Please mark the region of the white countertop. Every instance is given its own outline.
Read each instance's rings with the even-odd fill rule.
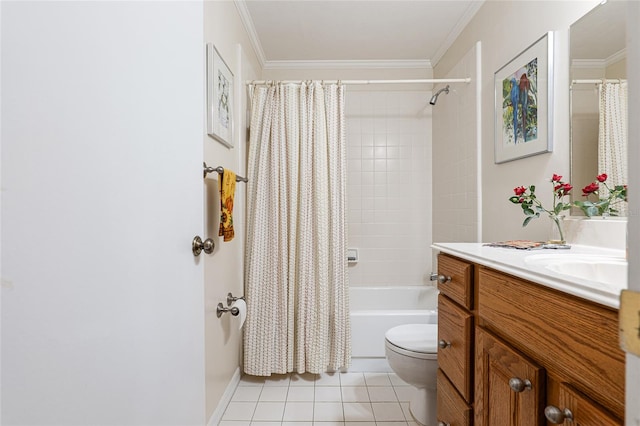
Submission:
[[[618,309],[619,305],[620,289],[615,289],[597,282],[560,274],[543,267],[532,265],[524,260],[528,257],[541,254],[557,256],[574,255],[593,255],[625,258],[625,252],[621,250],[606,249],[590,246],[572,245],[570,250],[552,249],[520,250],[508,248],[501,248],[485,246],[481,243],[434,243],[432,248],[445,253],[509,274],[604,305]]]

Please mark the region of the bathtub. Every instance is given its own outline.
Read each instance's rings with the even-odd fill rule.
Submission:
[[[437,324],[437,288],[430,286],[395,286],[393,287],[350,287],[350,314],[352,333],[352,365],[347,371],[352,372],[392,372],[385,358],[385,332],[392,327],[403,324],[413,324],[422,323]]]

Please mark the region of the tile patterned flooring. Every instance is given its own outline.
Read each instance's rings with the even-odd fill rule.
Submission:
[[[244,376],[238,385],[232,398],[226,409],[219,426],[420,426],[413,419],[407,407],[411,388],[393,373],[325,373],[320,375],[304,374],[276,375],[269,377]]]

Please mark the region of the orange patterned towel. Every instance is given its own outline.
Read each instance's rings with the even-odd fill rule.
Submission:
[[[233,172],[225,168],[224,172],[219,178],[219,186],[221,206],[221,212],[219,232],[219,236],[224,236],[223,241],[227,242],[232,240],[234,236],[233,221],[232,213],[233,211],[234,197],[236,181],[236,174]]]

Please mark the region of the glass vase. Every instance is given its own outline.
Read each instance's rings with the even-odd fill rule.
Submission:
[[[552,221],[551,237],[547,244],[565,245],[566,243],[564,229],[564,216],[556,215],[554,214],[549,216]]]

